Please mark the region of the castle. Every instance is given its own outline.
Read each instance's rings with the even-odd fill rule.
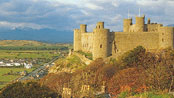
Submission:
[[[74,51],[81,51],[88,52],[92,53],[93,57],[94,60],[98,58],[106,58],[111,56],[116,57],[136,47],[141,45],[149,51],[167,48],[174,48],[174,39],[173,35],[174,31],[174,27],[170,27],[164,26],[161,24],[153,23],[152,24],[150,19],[149,18],[147,24],[145,24],[145,17],[144,15],[142,16],[136,16],[136,22],[134,25],[132,22],[132,18],[124,19],[123,22],[123,32],[112,32],[111,33],[109,29],[104,28],[104,22],[98,22],[96,26],[97,27],[93,29],[93,32],[87,32],[87,25],[83,24],[80,25],[80,29],[75,29],[74,32]]]

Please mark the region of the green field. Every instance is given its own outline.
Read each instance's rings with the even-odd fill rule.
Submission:
[[[6,59],[4,58],[13,59],[23,59],[27,58],[28,59],[33,59],[40,58],[51,59],[56,56],[57,56],[61,55],[57,52],[59,51],[53,50],[0,50],[0,59]]]
[[[4,75],[12,71],[15,73],[16,72],[21,72],[25,70],[28,72],[32,72],[31,71],[35,69],[33,68],[29,69],[21,68],[0,68],[0,88],[4,87],[6,85],[12,81],[22,76],[18,75]]]

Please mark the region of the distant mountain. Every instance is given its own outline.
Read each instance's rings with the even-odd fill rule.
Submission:
[[[174,27],[174,24],[169,24],[171,25],[167,25],[167,26]]]
[[[73,31],[60,31],[53,29],[43,29],[37,30],[29,28],[16,28],[12,30],[8,29],[0,29],[0,40],[33,40],[46,42],[57,43],[71,43],[73,40]]]

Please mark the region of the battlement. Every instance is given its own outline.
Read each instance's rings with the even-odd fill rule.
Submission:
[[[110,32],[110,29],[106,29],[104,26],[104,22],[99,22],[96,24],[96,28],[94,28],[93,32],[88,32],[87,34],[87,26],[86,24],[82,24],[80,25],[80,29],[75,29],[74,32],[74,51],[83,51],[92,53],[93,57],[93,59],[111,57],[109,56],[113,56],[115,57],[136,47],[140,45],[144,47],[148,50],[160,49],[163,48],[174,47],[174,40],[173,35],[174,31],[174,27],[165,27],[161,24],[156,23],[152,23],[150,18],[149,17],[146,25],[145,19],[145,15],[142,16],[136,16],[135,19],[135,24],[133,24],[133,20],[132,18],[124,19],[123,22],[123,32]]]

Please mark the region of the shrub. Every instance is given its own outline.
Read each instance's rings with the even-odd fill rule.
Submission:
[[[51,89],[59,93],[62,93],[62,88],[66,85],[64,84],[68,84],[71,78],[71,74],[63,72],[62,73],[56,74],[49,74],[40,80],[40,83],[43,85],[45,85]]]
[[[151,65],[150,67],[149,65],[149,68],[145,70],[145,74],[147,78],[146,81],[147,86],[151,88],[151,89],[158,90],[162,90],[169,89],[170,87],[171,82],[172,78],[172,76],[170,68],[169,69],[166,65],[162,64],[163,62],[160,63]]]
[[[109,90],[110,94],[115,95],[119,94],[119,93],[127,91],[128,92],[141,92],[145,90],[146,88],[145,83],[144,79],[145,81],[145,77],[143,73],[143,70],[142,70],[135,68],[130,68],[122,70],[115,74],[109,82],[108,87],[108,92]]]
[[[42,86],[40,85],[36,82],[30,82],[24,83],[20,82],[16,82],[16,83],[11,84],[5,87],[0,94],[0,98],[42,98],[46,97],[46,98],[50,97],[51,98],[55,98],[59,97],[60,98],[60,96],[58,96],[58,94],[54,92],[45,86]]]
[[[145,51],[146,51],[144,47],[140,46],[137,46],[137,47],[130,51],[124,54],[124,56],[122,58],[123,63],[127,66],[129,67],[136,66],[136,64],[142,57],[145,53]]]

